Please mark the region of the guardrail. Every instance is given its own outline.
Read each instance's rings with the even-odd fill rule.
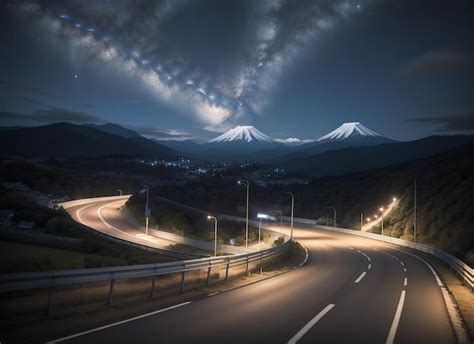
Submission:
[[[186,284],[186,275],[192,271],[207,270],[207,277],[204,285],[209,285],[211,281],[211,269],[224,269],[224,280],[228,279],[230,268],[245,266],[245,274],[249,274],[249,264],[257,262],[257,268],[263,269],[264,263],[268,258],[278,255],[289,247],[290,242],[286,241],[281,245],[257,252],[228,256],[221,256],[164,263],[129,266],[85,269],[78,269],[47,272],[25,273],[12,273],[0,275],[0,293],[5,293],[44,288],[48,288],[48,315],[52,314],[52,302],[55,288],[62,286],[79,285],[98,282],[109,282],[107,301],[106,305],[111,305],[113,300],[113,292],[116,281],[141,278],[151,278],[150,284],[149,297],[155,297],[155,279],[159,276],[177,274],[181,274],[179,291],[184,291]]]
[[[464,282],[471,290],[474,289],[474,270],[462,261],[452,255],[434,247],[424,244],[420,244],[397,238],[379,235],[381,234],[363,232],[351,229],[317,225],[312,225],[325,230],[335,231],[349,234],[394,244],[407,247],[427,253],[431,254],[439,258],[449,265],[462,279]]]

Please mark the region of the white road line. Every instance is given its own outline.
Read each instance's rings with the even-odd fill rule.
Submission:
[[[398,251],[416,258],[424,263],[430,270],[434,276],[437,283],[439,287],[444,287],[444,286],[438,275],[431,265],[425,260],[422,258],[409,252],[396,249]]]
[[[208,294],[208,297],[214,296],[220,293],[218,292],[212,292],[214,293]]]
[[[363,272],[354,282],[354,283],[358,283],[364,278],[367,273],[368,272]]]
[[[405,267],[404,270],[405,274],[407,271],[407,269]]]
[[[401,315],[403,308],[406,292],[405,290],[402,290],[399,302],[396,311],[390,330],[385,343],[390,344],[394,343],[394,341],[398,327],[400,320]]]
[[[407,279],[405,276],[404,281],[404,286],[407,286]]]
[[[403,262],[401,260],[400,263],[402,266],[405,266]]]
[[[371,261],[370,257],[366,254],[363,252],[359,250],[357,250],[357,252],[365,256],[369,262]]]
[[[295,344],[320,320],[334,307],[335,307],[335,304],[329,304],[312,319],[299,331],[288,341],[288,344]]]
[[[372,269],[371,268],[371,264],[368,265],[368,270]]]
[[[75,334],[65,337],[60,338],[46,343],[50,344],[57,343],[65,341],[82,336],[88,334],[99,331],[126,323],[137,320],[164,312],[180,307],[190,304],[192,302],[185,302],[180,304],[179,304],[166,308],[162,309],[149,313],[138,316],[100,327],[86,331]]]
[[[79,214],[84,210],[97,204],[95,203],[91,204],[89,204],[84,207],[81,208],[76,211],[76,217],[78,218],[79,222],[84,224],[84,220],[83,222],[81,215]]]

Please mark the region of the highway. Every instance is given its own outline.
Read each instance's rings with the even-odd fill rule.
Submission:
[[[70,214],[73,219],[87,226],[105,234],[109,235],[138,244],[147,246],[162,250],[170,250],[169,245],[182,244],[195,247],[203,250],[214,251],[214,243],[195,239],[182,236],[163,231],[157,231],[150,227],[150,235],[145,235],[145,228],[126,216],[121,210],[128,199],[126,195],[120,199],[84,199],[78,204],[74,204],[66,207],[66,211]],[[226,245],[219,243],[217,244],[218,251],[233,254],[245,253],[250,251],[254,251],[259,248],[255,245],[250,245],[248,250],[242,247]],[[266,244],[261,246],[266,247]]]
[[[174,244],[174,242],[145,234],[127,221],[120,211],[120,208],[124,205],[127,199],[113,201],[109,200],[99,201],[83,204],[73,206],[66,209],[73,219],[100,232],[125,240],[159,249],[167,249],[169,245]]]
[[[111,324],[61,338],[55,342],[80,343],[102,343],[106,342],[123,343],[135,342],[142,343],[297,343],[454,343],[455,339],[440,287],[441,282],[423,261],[410,254],[374,240],[311,228],[295,227],[295,238],[309,250],[309,261],[302,267],[258,283],[181,304],[133,319],[125,319],[119,323]]]

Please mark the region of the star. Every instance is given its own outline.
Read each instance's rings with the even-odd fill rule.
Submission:
[[[74,78],[77,79],[78,77],[77,73],[76,75],[75,73]]]

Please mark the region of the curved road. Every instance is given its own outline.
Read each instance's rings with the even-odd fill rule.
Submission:
[[[111,325],[63,338],[59,341],[77,343],[102,343],[106,342],[123,343],[196,343],[200,342],[241,343],[451,343],[455,340],[440,287],[441,282],[427,264],[411,254],[374,240],[310,228],[295,227],[295,238],[307,248],[310,254],[308,262],[303,267],[252,285],[210,296],[201,300],[182,304],[140,318]],[[87,208],[79,212],[79,216],[86,212]],[[96,216],[95,221],[102,221]]]

